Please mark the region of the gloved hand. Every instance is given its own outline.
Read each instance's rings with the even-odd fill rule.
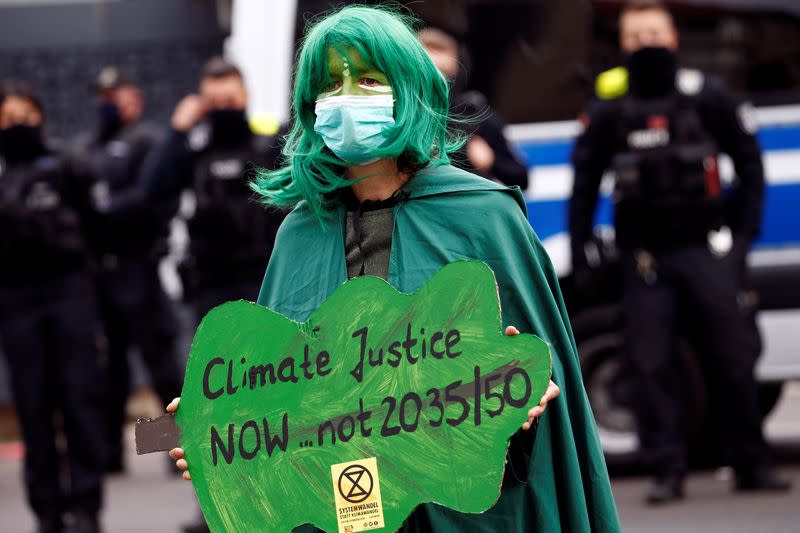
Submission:
[[[577,294],[583,297],[590,297],[598,292],[601,281],[601,276],[597,269],[591,267],[585,263],[579,263],[573,266],[573,272],[572,276],[574,289]]]
[[[582,246],[572,250],[573,284],[574,291],[579,295],[583,297],[590,297],[598,293],[602,279],[601,269],[602,259],[600,253],[600,249],[596,241],[592,240]]]
[[[92,207],[99,213],[108,213],[111,208],[111,192],[108,183],[104,181],[98,181],[91,187],[90,192]]]

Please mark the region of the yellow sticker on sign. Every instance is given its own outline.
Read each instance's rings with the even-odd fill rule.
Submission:
[[[384,527],[384,520],[377,463],[376,458],[372,457],[350,462],[337,464],[331,466],[332,477],[339,533],[351,533],[376,529]]]

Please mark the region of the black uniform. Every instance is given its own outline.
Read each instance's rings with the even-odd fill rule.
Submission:
[[[40,143],[26,154],[0,152],[0,338],[8,360],[14,399],[26,449],[24,476],[30,505],[39,518],[53,524],[60,522],[59,514],[66,512],[95,515],[101,507],[102,460],[105,449],[103,410],[106,378],[98,347],[100,331],[93,286],[88,271],[88,255],[83,229],[88,201],[85,188],[69,174],[61,158],[47,150]],[[64,457],[57,444],[56,412],[60,412],[66,446]]]
[[[179,267],[186,301],[193,306],[198,321],[212,308],[226,301],[240,299],[256,300],[265,267],[273,247],[275,235],[284,215],[270,210],[257,203],[248,183],[255,168],[273,169],[279,151],[277,139],[252,133],[242,112],[219,112],[221,120],[201,124],[187,134],[171,129],[144,177],[144,195],[148,198],[173,198],[185,189],[192,190],[195,205],[187,223],[190,242],[187,257]]]
[[[665,93],[637,92],[633,78],[630,94],[616,100],[598,102],[590,112],[587,127],[578,140],[573,155],[575,182],[569,211],[573,264],[576,275],[588,265],[584,246],[590,241],[599,185],[604,171],[611,168],[615,175],[614,199],[616,240],[621,252],[626,352],[637,379],[636,411],[643,450],[656,476],[681,478],[685,473],[686,463],[681,423],[681,409],[692,408],[681,404],[676,345],[678,313],[688,313],[723,392],[722,426],[731,454],[729,460],[739,473],[761,467],[767,461],[753,370],[760,346],[757,336],[736,301],[748,245],[759,231],[764,187],[763,169],[750,107],[735,100],[719,81],[694,71],[683,71]],[[717,167],[717,152],[730,154],[739,180],[731,192],[721,189]],[[732,229],[732,248],[721,241],[727,228]]]
[[[75,172],[91,183],[94,208],[87,228],[89,241],[97,266],[97,280],[108,340],[110,358],[111,396],[109,403],[109,470],[122,469],[122,429],[125,419],[125,406],[129,391],[128,353],[130,348],[137,347],[150,374],[154,388],[162,403],[166,404],[181,392],[182,374],[176,354],[176,334],[177,324],[171,302],[165,294],[158,275],[158,262],[167,249],[168,224],[176,209],[176,202],[145,202],[138,193],[140,172],[146,158],[159,140],[159,133],[152,125],[136,123],[110,132],[101,130],[80,140],[77,144],[74,161]]]
[[[488,106],[486,98],[480,93],[476,91],[464,91],[453,95],[451,106],[451,116],[467,120],[464,122],[453,121],[450,126],[468,135],[477,135],[484,139],[494,152],[494,162],[488,173],[484,175],[472,166],[466,156],[465,147],[451,157],[455,166],[510,186],[518,186],[522,189],[528,188],[528,170],[526,166],[510,147],[504,133],[505,122]],[[480,120],[476,123],[471,122],[476,117]]]

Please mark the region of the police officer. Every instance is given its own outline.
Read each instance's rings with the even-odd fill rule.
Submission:
[[[39,533],[89,533],[99,531],[97,515],[101,505],[102,466],[95,460],[104,454],[103,413],[105,374],[101,366],[98,344],[100,333],[83,227],[88,209],[88,190],[70,175],[63,159],[46,147],[43,136],[44,120],[42,107],[30,85],[10,81],[0,88],[0,336],[8,362],[15,404],[26,450],[24,474],[28,501],[37,518]],[[66,444],[65,455],[57,448],[56,412],[60,412]]]
[[[736,301],[748,245],[759,232],[764,185],[764,178],[751,107],[737,101],[719,81],[698,71],[676,69],[677,34],[670,13],[658,0],[629,1],[620,17],[620,41],[627,58],[627,67],[601,75],[600,86],[614,80],[624,86],[593,105],[573,154],[575,181],[569,211],[573,264],[577,278],[589,268],[592,257],[598,255],[591,245],[592,223],[601,178],[606,168],[614,171],[615,232],[622,265],[626,354],[637,385],[635,408],[642,448],[655,479],[645,502],[656,504],[682,498],[687,465],[681,426],[676,324],[678,312],[688,312],[702,339],[702,350],[719,380],[723,403],[722,430],[736,476],[736,490],[787,490],[790,485],[769,466],[753,370],[758,348],[749,331],[747,320]],[[716,157],[721,151],[732,156],[738,180],[731,201],[721,187]]]
[[[276,137],[256,134],[249,124],[246,109],[248,98],[243,76],[235,65],[221,57],[214,57],[207,62],[202,71],[199,94],[186,95],[176,106],[167,135],[145,172],[142,181],[142,194],[149,199],[175,198],[184,190],[192,192],[193,205],[187,216],[189,247],[187,255],[179,267],[185,300],[193,308],[197,323],[214,307],[228,301],[241,299],[256,300],[260,287],[264,266],[272,251],[275,235],[284,215],[265,208],[254,201],[248,183],[255,168],[273,168],[280,149]],[[197,522],[186,527],[186,533],[207,533],[208,528],[201,516]]]
[[[179,267],[185,298],[194,308],[198,321],[212,308],[226,301],[240,299],[254,300],[258,293],[265,263],[271,252],[276,231],[283,218],[282,214],[271,212],[253,201],[248,182],[255,168],[273,168],[279,150],[276,138],[253,133],[245,111],[248,97],[242,74],[235,65],[220,57],[209,59],[203,70],[199,93],[186,96],[175,108],[167,137],[143,179],[144,195],[149,198],[171,198],[185,190],[193,192],[194,206],[188,217],[189,248],[187,257]]]
[[[122,436],[129,385],[128,352],[133,347],[137,347],[151,377],[154,388],[162,403],[178,395],[181,388],[181,372],[176,354],[176,319],[170,302],[164,292],[158,274],[158,262],[167,250],[168,224],[176,209],[176,202],[146,202],[137,194],[140,172],[148,155],[159,140],[159,130],[153,125],[140,120],[143,108],[142,93],[129,73],[115,67],[107,67],[100,72],[96,80],[97,122],[95,129],[77,140],[73,160],[75,171],[91,183],[92,215],[87,231],[97,267],[97,279],[108,340],[111,390],[108,406],[109,449],[107,469],[110,473],[124,470]]]
[[[511,186],[517,185],[524,190],[528,185],[528,169],[509,145],[503,131],[505,124],[501,117],[490,108],[484,95],[474,90],[465,90],[466,70],[463,65],[468,62],[467,53],[454,36],[437,27],[427,27],[418,32],[418,37],[439,70],[451,83],[451,116],[458,118],[451,123],[451,127],[470,136],[460,153],[451,156],[455,165],[495,181]]]

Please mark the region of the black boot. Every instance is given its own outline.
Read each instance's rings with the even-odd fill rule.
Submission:
[[[63,524],[60,516],[57,515],[55,516],[40,517],[38,520],[37,529],[36,528],[37,533],[62,533]]]
[[[183,526],[183,533],[211,533],[209,528],[204,520]]]
[[[126,470],[125,464],[122,455],[113,455],[107,459],[105,466],[105,473],[111,475],[117,475],[124,474]]]
[[[668,475],[667,476],[657,477],[653,482],[645,497],[645,503],[649,505],[658,505],[683,499],[684,495],[683,490],[683,476]]]
[[[746,470],[737,470],[735,477],[735,490],[740,491],[760,491],[783,492],[789,491],[792,485],[790,481],[778,473],[774,468],[765,466],[755,468]]]
[[[210,530],[201,512],[198,509],[197,515],[198,515],[195,521],[189,524],[183,525],[183,533],[210,533]]]
[[[63,533],[100,533],[100,529],[97,514],[81,513],[73,513],[69,518],[63,530]]]

